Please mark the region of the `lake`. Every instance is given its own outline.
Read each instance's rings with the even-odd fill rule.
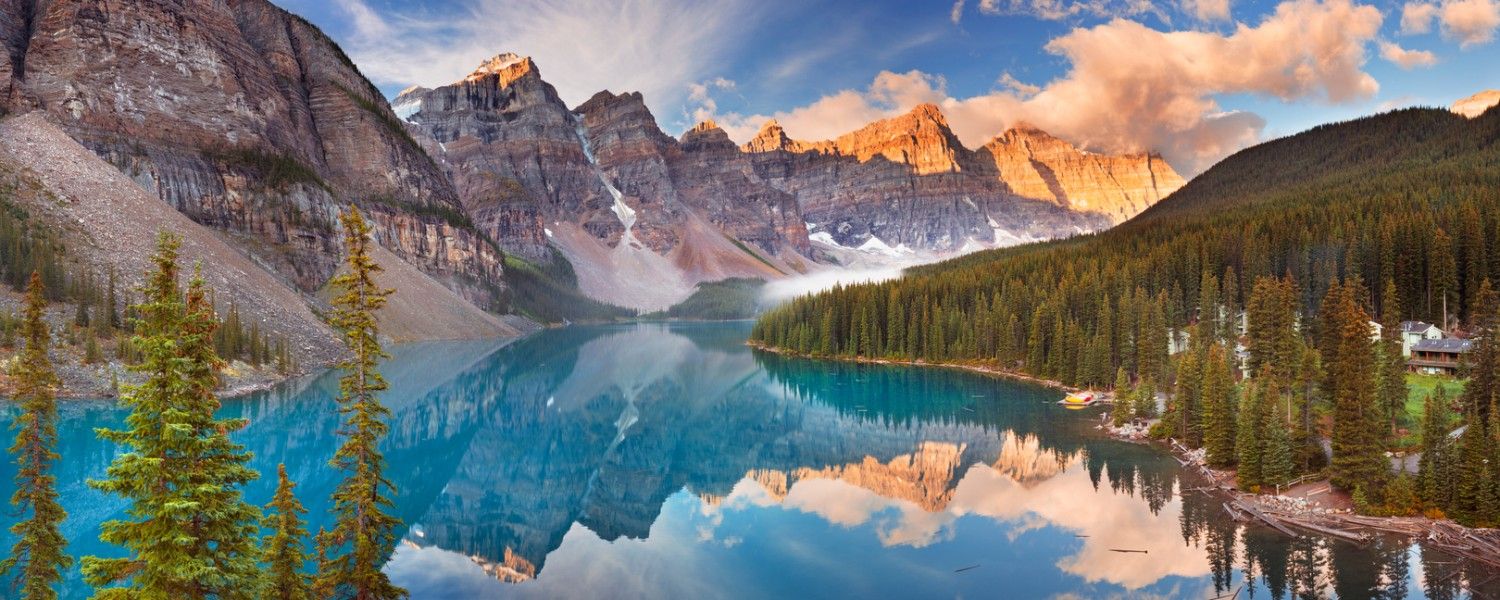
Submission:
[[[1271,530],[1234,523],[1215,498],[1182,490],[1199,485],[1167,454],[1148,446],[1107,439],[1094,429],[1102,409],[1068,410],[1056,404],[1060,391],[954,370],[799,360],[750,351],[744,344],[749,323],[594,326],[549,330],[512,343],[431,343],[398,347],[382,369],[393,386],[383,397],[395,415],[385,449],[404,537],[385,570],[416,598],[560,597],[747,598],[1158,596],[1207,599],[1239,590],[1240,597],[1465,597],[1471,584],[1488,596],[1500,594],[1493,574],[1392,538],[1361,546],[1315,537],[1289,539]],[[326,465],[337,444],[334,372],[226,402],[223,413],[251,420],[235,438],[252,450],[263,477],[246,491],[257,505],[270,499],[276,464],[284,461],[310,514],[312,531],[327,523],[327,498],[339,476]],[[73,556],[120,551],[97,541],[98,522],[122,515],[124,503],[86,487],[85,479],[101,477],[116,449],[95,438],[93,428],[119,425],[125,413],[108,402],[65,402],[61,407],[59,489],[70,516],[64,528]],[[0,492],[10,497],[14,464],[0,467]],[[74,568],[68,597],[89,594]]]

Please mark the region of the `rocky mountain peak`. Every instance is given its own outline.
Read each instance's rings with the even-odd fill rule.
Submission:
[[[796,142],[790,139],[777,120],[771,119],[764,124],[754,138],[741,147],[743,151],[749,152],[795,151]]]
[[[717,146],[726,146],[732,149],[735,145],[726,132],[710,119],[699,123],[684,133],[679,140],[686,149],[694,149],[710,145]]]
[[[511,53],[502,53],[484,61],[469,75],[462,81],[466,83],[479,81],[492,76],[498,77],[499,85],[503,87],[529,74],[540,77],[539,71],[529,57],[524,57]]]
[[[1458,101],[1452,105],[1451,111],[1471,119],[1476,118],[1492,107],[1500,104],[1500,90],[1485,90]]]
[[[918,175],[960,171],[959,157],[967,151],[950,129],[940,109],[932,103],[922,103],[903,115],[875,122],[861,129],[837,138],[833,145],[838,154],[855,157],[862,162],[881,157],[892,162],[912,165]]]

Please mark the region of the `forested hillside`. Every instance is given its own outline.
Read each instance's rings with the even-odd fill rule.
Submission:
[[[1404,367],[1386,344],[1371,343],[1369,320],[1379,320],[1392,338],[1401,320],[1420,319],[1479,335],[1496,317],[1495,300],[1486,282],[1500,279],[1500,109],[1470,120],[1439,109],[1409,109],[1318,128],[1240,152],[1216,166],[1146,213],[1110,232],[1058,242],[976,254],[913,271],[901,280],[842,288],[800,299],[765,314],[752,335],[755,341],[796,353],[986,364],[1079,386],[1165,391],[1172,397],[1162,431],[1209,447],[1211,461],[1225,466],[1279,453],[1262,441],[1288,429],[1294,473],[1322,467],[1316,437],[1332,437],[1334,482],[1371,481],[1360,500],[1372,505],[1387,501],[1374,459],[1393,436],[1396,384]],[[1467,470],[1500,463],[1480,459],[1500,447],[1489,418],[1496,391],[1485,373],[1500,366],[1482,363],[1491,344],[1481,342],[1464,407],[1475,447]],[[1492,472],[1458,504],[1434,503],[1477,523],[1500,520],[1500,489]],[[1236,387],[1230,378],[1242,332],[1256,377]],[[1133,412],[1129,402],[1116,404],[1117,417]],[[1391,510],[1410,511],[1412,503],[1393,502]],[[1281,482],[1251,478],[1250,487]],[[1140,402],[1139,413],[1154,410],[1154,403]]]

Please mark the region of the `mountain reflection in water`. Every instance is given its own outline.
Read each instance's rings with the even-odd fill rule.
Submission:
[[[700,597],[1077,596],[1139,595],[1208,598],[1240,588],[1251,597],[1458,597],[1472,581],[1496,590],[1489,574],[1397,540],[1383,539],[1362,548],[1309,536],[1295,540],[1229,521],[1218,501],[1199,494],[1182,495],[1177,462],[1148,447],[1102,439],[1092,428],[1098,412],[1061,410],[1046,388],[953,371],[796,360],[752,352],[743,345],[748,324],[575,327],[546,332],[511,344],[451,343],[403,346],[384,367],[393,388],[384,396],[394,414],[386,451],[396,492],[396,513],[409,528],[386,570],[418,598],[521,596]],[[324,375],[228,404],[224,411],[252,419],[237,438],[253,451],[262,474],[285,462],[316,528],[326,522],[326,499],[338,477],[326,465],[334,449],[336,375]],[[119,422],[124,412],[101,402],[65,406],[59,475],[74,555],[118,551],[97,542],[97,522],[120,515],[124,505],[85,487],[84,478],[101,476],[115,450],[94,438],[92,428]],[[261,480],[247,491],[257,504],[269,498],[274,481]],[[75,569],[70,585],[85,595]]]

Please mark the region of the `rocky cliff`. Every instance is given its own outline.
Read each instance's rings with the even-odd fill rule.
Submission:
[[[774,277],[806,268],[807,234],[794,197],[765,185],[727,136],[678,141],[662,132],[640,95],[601,92],[574,109],[568,109],[531,59],[507,54],[485,61],[465,79],[435,89],[413,88],[394,99],[395,110],[453,180],[460,199],[481,230],[509,251],[534,260],[544,260],[553,246],[571,262],[582,290],[597,298],[638,309],[659,310],[685,298],[698,282],[742,276]]]
[[[379,241],[404,259],[445,280],[482,305],[494,299],[501,273],[501,255],[473,230],[448,179],[402,127],[381,96],[335,44],[312,25],[264,0],[184,0],[177,2],[139,2],[120,0],[0,0],[0,39],[9,54],[0,81],[10,82],[5,104],[10,111],[41,109],[78,141],[121,169],[131,178],[196,221],[234,234],[229,238],[308,292],[317,288],[333,273],[339,254],[335,218],[350,205],[364,206],[375,217]]]
[[[1139,213],[1184,185],[1185,181],[1157,155],[1145,154],[1111,156],[1087,152],[1030,125],[1020,123],[980,148],[979,153],[992,159],[1000,179],[1018,196],[1052,202],[1075,211],[1104,213],[1115,225]]]
[[[1148,155],[1115,157],[1089,154],[1033,128],[1015,128],[976,151],[965,148],[952,132],[938,107],[926,103],[901,116],[879,121],[831,141],[809,142],[794,140],[773,120],[740,149],[751,156],[757,172],[776,187],[795,195],[817,239],[836,245],[885,249],[954,251],[972,247],[999,246],[1101,229],[1127,219],[1181,186],[1183,181],[1158,157]]]

